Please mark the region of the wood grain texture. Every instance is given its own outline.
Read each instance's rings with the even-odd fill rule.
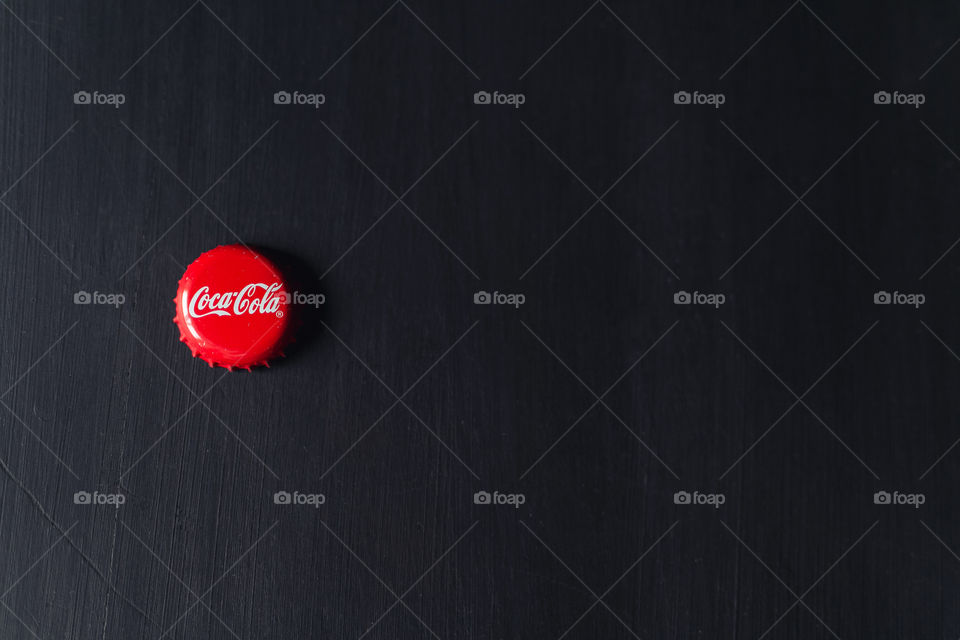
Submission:
[[[955,638],[960,635],[960,523],[953,510],[960,467],[958,295],[960,136],[955,114],[960,14],[952,3],[630,3],[258,2],[96,3],[3,1],[0,20],[0,637],[53,639],[526,638]],[[184,266],[210,247],[239,241],[277,251],[327,303],[310,319],[290,357],[268,370],[227,375],[192,358],[177,338],[171,299]],[[923,306],[874,305],[876,291],[925,294]],[[524,94],[522,107],[473,104],[477,91]],[[673,304],[678,291],[724,294],[722,307]],[[674,104],[677,91],[724,94],[722,107]],[[880,91],[924,94],[923,107],[873,104]],[[321,107],[274,104],[278,91],[324,94]],[[922,507],[873,504],[877,491],[924,495]],[[478,291],[524,294],[523,306],[473,304]],[[121,307],[73,304],[80,290],[125,296]],[[74,104],[78,91],[124,95],[121,107]],[[320,508],[274,503],[281,491],[324,495]],[[724,495],[721,507],[674,504],[682,491]],[[77,492],[123,495],[121,506],[76,504]],[[523,495],[521,505],[474,504],[482,491]]]

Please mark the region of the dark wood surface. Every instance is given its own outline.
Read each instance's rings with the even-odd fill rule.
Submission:
[[[960,466],[959,249],[960,129],[957,125],[960,13],[954,3],[695,2],[225,2],[124,3],[2,0],[0,23],[0,637],[13,639],[200,638],[539,638],[955,638],[960,636],[960,521],[956,515]],[[207,368],[178,341],[171,300],[184,267],[206,249],[238,240],[282,253],[327,301],[286,360],[249,374]],[[722,307],[674,305],[677,291],[723,293]],[[522,307],[474,305],[480,290],[524,294]],[[873,304],[880,290],[925,294],[922,307]],[[475,91],[524,94],[521,107],[473,104]],[[325,94],[320,108],[273,103],[277,91]],[[676,91],[724,94],[722,107],[674,104]],[[73,304],[80,290],[126,296],[122,307]],[[120,107],[74,104],[77,91],[124,94]],[[880,90],[925,96],[922,107],[873,104]],[[324,495],[320,508],[274,503],[278,491]],[[877,491],[924,496],[922,507],[874,504]],[[680,491],[723,495],[720,507],[674,504]],[[477,491],[524,495],[520,506],[474,504]],[[123,496],[121,506],[76,504],[78,491]]]

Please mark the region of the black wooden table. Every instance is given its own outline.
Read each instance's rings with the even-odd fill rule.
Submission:
[[[475,2],[89,2],[1,0],[0,10],[0,639],[579,638],[955,638],[960,636],[960,520],[955,515],[960,477],[960,246],[960,128],[957,121],[960,11],[949,2]],[[302,275],[302,291],[325,296],[287,359],[250,374],[207,368],[178,341],[171,299],[184,268],[204,250],[240,241],[277,253]]]

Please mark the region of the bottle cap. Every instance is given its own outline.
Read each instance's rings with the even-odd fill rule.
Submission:
[[[214,366],[249,369],[253,366],[267,365],[270,359],[284,355],[282,350],[291,340],[290,295],[279,269],[260,253],[241,245],[225,245],[203,253],[187,269],[180,280],[176,298],[176,314],[174,321],[179,328],[181,341],[187,344],[194,356]]]

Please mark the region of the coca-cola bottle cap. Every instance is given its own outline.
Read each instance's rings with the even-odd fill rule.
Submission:
[[[189,346],[193,354],[213,366],[221,366],[230,370],[268,364],[270,359],[283,355],[282,349],[291,341],[291,301],[289,291],[279,269],[263,255],[243,245],[224,245],[203,253],[187,269],[180,280],[176,299],[176,315],[174,320],[180,331],[180,340]]]

